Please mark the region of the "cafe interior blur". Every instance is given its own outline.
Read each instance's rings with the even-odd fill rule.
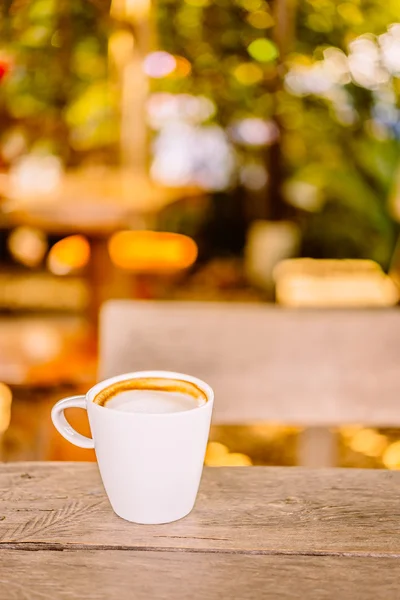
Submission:
[[[175,0],[3,0],[0,7],[0,460],[95,460],[89,452],[69,445],[52,429],[49,413],[54,402],[64,396],[85,392],[96,380],[98,363],[98,318],[103,303],[113,298],[168,301],[239,302],[248,305],[275,304],[300,310],[328,308],[395,308],[399,303],[400,137],[400,3],[396,0]],[[206,465],[297,465],[296,444],[301,430],[284,422],[213,426],[206,456]],[[400,468],[400,430],[343,423],[339,430],[339,465],[348,467]],[[89,426],[78,410],[70,421],[85,434]]]

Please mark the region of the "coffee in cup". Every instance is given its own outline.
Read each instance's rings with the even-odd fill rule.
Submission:
[[[207,396],[200,388],[190,382],[177,379],[159,378],[148,378],[136,378],[115,383],[103,389],[94,399],[94,403],[107,408],[123,412],[158,414],[180,412],[195,409],[207,403]]]

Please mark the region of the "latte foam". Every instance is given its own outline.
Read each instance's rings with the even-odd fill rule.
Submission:
[[[164,378],[137,378],[118,382],[102,390],[94,399],[94,403],[107,408],[123,412],[151,414],[161,414],[188,411],[204,405],[207,401],[206,394],[194,384],[190,382]]]
[[[200,405],[200,401],[188,395],[178,393],[146,390],[130,390],[118,394],[111,399],[106,403],[106,407],[112,409],[125,412],[156,414],[179,412],[195,409]]]

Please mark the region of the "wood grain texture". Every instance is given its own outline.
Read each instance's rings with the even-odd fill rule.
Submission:
[[[186,519],[166,525],[142,526],[129,523],[119,518],[112,512],[102,486],[96,465],[91,463],[13,463],[0,466],[0,548],[27,548],[39,545],[43,548],[141,549],[162,551],[170,549],[200,552],[233,552],[263,554],[308,554],[342,556],[384,556],[400,558],[400,472],[337,469],[315,470],[296,468],[209,468],[205,470],[196,507]]]
[[[236,598],[242,600],[276,599],[289,600],[359,600],[398,600],[400,591],[400,572],[397,558],[354,558],[287,556],[261,556],[226,554],[117,551],[85,551],[69,550],[61,552],[48,551],[24,552],[20,551],[6,552],[0,549],[0,598],[10,600],[107,600],[113,598],[143,600],[162,599],[181,600],[216,600]]]
[[[100,379],[125,372],[148,369],[162,369],[194,374],[214,387],[216,393],[214,423],[247,423],[262,420],[320,426],[354,423],[391,426],[400,424],[400,412],[398,406],[400,339],[400,313],[397,309],[379,310],[298,310],[246,304],[112,301],[105,305],[101,315]]]

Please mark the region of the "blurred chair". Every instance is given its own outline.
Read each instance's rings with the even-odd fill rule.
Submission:
[[[400,313],[397,309],[369,310],[300,310],[253,304],[111,301],[103,306],[100,322],[100,378],[134,370],[161,369],[191,373],[209,382],[216,392],[213,424],[246,424],[263,421],[296,425],[305,429],[300,437],[299,458],[301,463],[310,466],[335,465],[336,439],[329,429],[345,424],[359,424],[377,426],[400,426],[398,403],[400,375],[398,369],[400,350]]]

